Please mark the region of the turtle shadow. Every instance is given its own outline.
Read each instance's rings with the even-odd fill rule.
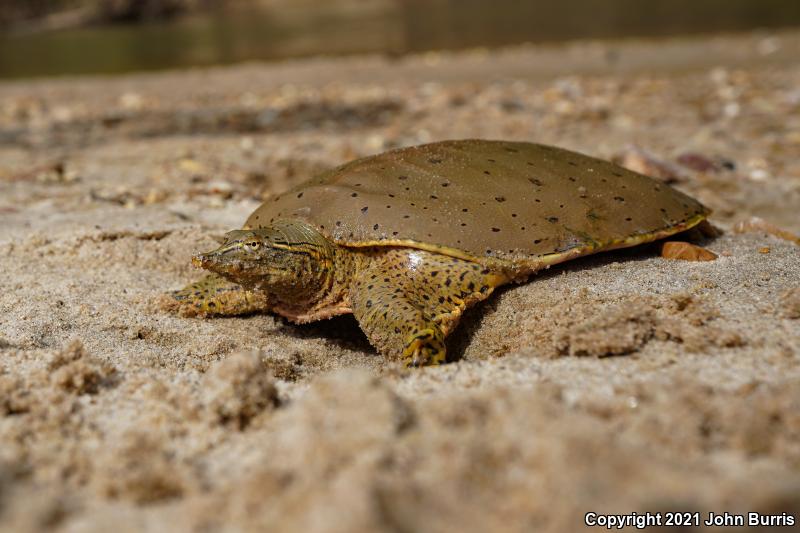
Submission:
[[[311,339],[325,341],[340,349],[356,350],[366,353],[376,353],[359,325],[353,314],[346,314],[305,324],[294,324],[284,318],[280,333],[296,339],[307,340]]]

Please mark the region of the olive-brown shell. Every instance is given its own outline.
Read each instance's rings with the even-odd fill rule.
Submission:
[[[402,245],[436,250],[447,254],[527,262],[547,255],[597,250],[619,246],[624,242],[653,240],[647,236],[664,236],[701,221],[709,211],[700,203],[663,183],[605,161],[563,149],[531,143],[478,140],[454,140],[398,149],[346,163],[262,204],[249,218],[245,227],[258,228],[278,219],[303,219],[338,244],[348,246]]]

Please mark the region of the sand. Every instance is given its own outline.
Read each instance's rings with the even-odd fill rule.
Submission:
[[[104,78],[45,80],[0,84],[0,447],[0,529],[10,531],[559,531],[577,530],[587,512],[611,513],[689,511],[791,513],[800,520],[800,246],[763,232],[733,233],[734,222],[758,215],[788,231],[800,232],[800,60],[785,50],[800,42],[798,33],[661,42],[592,43],[418,56],[399,60],[377,58],[329,59]],[[664,177],[713,208],[723,235],[698,242],[720,256],[713,262],[662,260],[657,245],[604,254],[550,268],[527,284],[505,289],[469,313],[449,344],[455,362],[438,368],[408,369],[375,353],[350,316],[299,327],[269,315],[207,320],[174,316],[158,306],[159,295],[201,275],[188,262],[193,252],[210,248],[222,233],[238,226],[259,203],[322,168],[392,147],[462,137],[507,138],[555,144],[607,158],[631,153],[631,143],[671,170]]]

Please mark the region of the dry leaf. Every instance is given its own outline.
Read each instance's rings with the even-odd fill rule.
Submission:
[[[668,241],[663,243],[661,251],[661,256],[668,259],[674,259],[690,261],[711,261],[716,259],[717,255],[708,250],[690,243],[681,241]]]

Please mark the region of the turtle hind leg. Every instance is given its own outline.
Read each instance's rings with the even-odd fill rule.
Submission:
[[[401,357],[407,366],[419,366],[440,364],[446,361],[445,335],[440,326],[428,318],[422,310],[400,294],[395,292],[395,288],[383,283],[373,283],[359,287],[351,296],[353,312],[370,341],[380,352]],[[365,288],[371,284],[371,289]]]
[[[269,310],[266,294],[259,291],[250,291],[216,274],[209,274],[201,279],[188,285],[182,289],[168,293],[162,300],[162,308],[176,312],[182,316],[234,316]]]
[[[456,327],[464,310],[471,305],[488,297],[496,287],[509,281],[506,276],[493,272],[477,263],[419,250],[403,249],[387,249],[374,252],[365,266],[357,272],[351,292],[351,302],[354,314],[373,345],[382,352],[402,357],[408,367],[438,364],[446,361],[445,337]]]

